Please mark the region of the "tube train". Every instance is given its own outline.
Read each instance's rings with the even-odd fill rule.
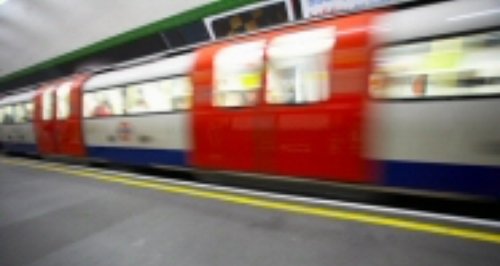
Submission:
[[[0,100],[0,137],[5,151],[50,156],[64,156],[141,166],[165,167],[234,173],[235,177],[249,173],[317,181],[344,183],[372,187],[500,199],[500,67],[500,21],[498,0],[465,1],[439,3],[395,11],[378,10],[307,22],[205,44],[188,52],[139,65],[93,74],[82,73],[45,83],[29,91],[11,95]]]

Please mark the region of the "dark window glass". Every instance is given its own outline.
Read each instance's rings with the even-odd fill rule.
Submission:
[[[224,17],[215,19],[211,22],[211,26],[216,38],[219,38],[252,31],[287,22],[288,21],[288,17],[286,9],[286,4],[283,2],[278,2],[267,6],[240,12]]]

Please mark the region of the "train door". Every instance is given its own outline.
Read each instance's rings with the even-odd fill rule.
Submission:
[[[199,53],[193,78],[195,89],[195,101],[193,121],[194,133],[194,146],[193,161],[196,166],[211,169],[252,172],[256,172],[256,122],[259,100],[262,96],[262,75],[264,63],[264,54],[265,38],[256,40],[249,40],[233,44],[222,44],[212,46],[202,49]]]
[[[266,71],[265,104],[263,115],[269,121],[272,128],[262,141],[272,144],[272,151],[261,152],[263,157],[272,163],[264,164],[263,171],[279,175],[307,177],[346,182],[370,182],[365,156],[362,130],[366,90],[368,80],[370,51],[368,22],[371,15],[359,15],[315,24],[277,35],[270,40],[266,51],[267,65]]]
[[[81,75],[65,81],[60,84],[55,91],[56,105],[55,130],[55,143],[58,154],[68,156],[85,156],[85,147],[83,142],[82,123],[82,86],[88,76],[84,75]]]
[[[55,106],[56,108],[55,94],[56,84],[49,84],[41,87],[38,91],[35,97],[35,128],[37,135],[37,142],[40,155],[52,155],[57,154],[56,138],[55,129]]]

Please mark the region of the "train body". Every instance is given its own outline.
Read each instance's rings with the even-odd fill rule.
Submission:
[[[381,187],[485,197],[500,199],[500,126],[496,119],[500,111],[500,41],[500,17],[487,10],[498,10],[498,2],[486,0],[447,2],[395,11],[374,11],[315,21],[204,45],[191,52],[140,65],[94,74],[79,74],[44,84],[35,90],[12,95],[0,100],[0,139],[6,151],[52,156],[64,156],[142,166],[165,167],[210,171],[223,171],[238,174],[249,173]]]

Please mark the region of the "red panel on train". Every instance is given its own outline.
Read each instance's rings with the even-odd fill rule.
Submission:
[[[305,177],[352,182],[371,182],[363,152],[363,140],[362,129],[372,45],[370,37],[370,27],[375,14],[370,13],[299,26],[280,31],[229,42],[208,46],[200,50],[193,78],[195,88],[193,161],[195,165],[201,168]]]

